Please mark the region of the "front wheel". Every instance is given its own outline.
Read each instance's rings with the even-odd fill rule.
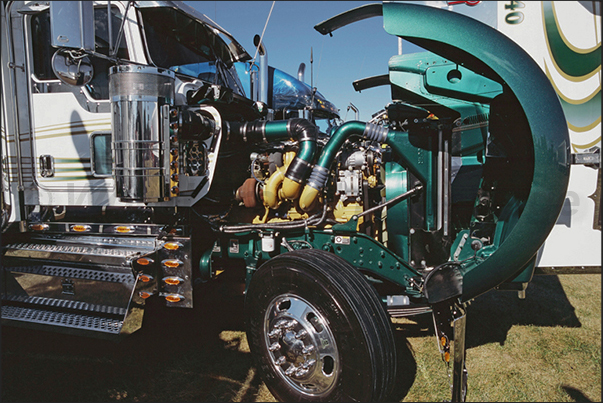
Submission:
[[[247,336],[255,362],[272,394],[281,401],[373,401],[387,398],[395,381],[396,350],[390,321],[375,290],[356,269],[344,260],[328,252],[312,249],[305,249],[280,255],[263,264],[252,277],[246,296]]]

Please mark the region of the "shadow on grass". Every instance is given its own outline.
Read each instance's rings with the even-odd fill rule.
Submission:
[[[581,391],[575,388],[566,385],[562,385],[563,390],[567,393],[572,400],[576,402],[592,402],[592,400],[591,400],[584,395]]]
[[[410,390],[416,378],[417,366],[414,356],[415,355],[411,345],[407,340],[408,334],[407,329],[395,327],[394,336],[396,345],[397,363],[397,372],[394,390],[393,391],[388,401],[402,401],[406,396]]]
[[[251,356],[242,345],[244,341],[243,296],[232,291],[226,284],[216,286],[201,288],[195,296],[200,307],[191,309],[169,309],[160,302],[150,300],[142,330],[117,343],[109,341],[8,327],[2,327],[2,401],[36,401],[41,402],[62,401],[255,401],[262,381],[252,367]],[[227,339],[220,333],[229,331]]]
[[[466,349],[494,342],[504,345],[509,330],[515,325],[555,326],[570,327],[581,327],[581,323],[576,315],[575,310],[568,299],[557,276],[550,275],[546,276],[535,276],[526,291],[526,299],[519,299],[516,291],[504,291],[492,290],[476,298],[467,309]],[[434,333],[433,326],[433,320],[430,313],[410,318],[411,322],[403,325],[405,337],[432,337]]]
[[[568,299],[557,276],[550,275],[548,276],[535,276],[528,286],[525,299],[518,299],[517,292],[509,291],[491,291],[476,298],[467,310],[467,328],[466,347],[469,348],[494,342],[504,345],[508,332],[513,325],[555,326],[570,327],[581,327],[581,323],[576,315],[575,310]]]

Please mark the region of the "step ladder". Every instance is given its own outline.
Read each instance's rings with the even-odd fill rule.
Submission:
[[[157,250],[157,238],[153,236],[123,236],[52,234],[34,234],[25,241],[6,245],[2,252],[2,324],[105,338],[128,335],[142,327],[144,299],[141,295],[152,295],[151,284],[140,280],[140,275],[132,268],[134,259],[151,255]]]

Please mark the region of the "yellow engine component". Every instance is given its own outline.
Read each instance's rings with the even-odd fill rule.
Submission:
[[[299,204],[301,208],[305,211],[310,211],[313,207],[315,203],[318,198],[318,190],[310,186],[306,185],[300,197]]]
[[[265,207],[270,209],[277,209],[281,201],[279,195],[279,191],[285,175],[286,169],[285,167],[279,167],[265,182],[263,193],[263,202]]]
[[[289,178],[285,177],[283,181],[282,190],[282,195],[284,199],[290,200],[294,200],[298,198],[301,191],[301,183],[296,182]]]
[[[276,217],[270,215],[271,209],[266,209],[266,214],[263,216],[256,216],[252,222],[254,224],[272,223],[279,222],[291,222],[291,221],[307,219],[309,217],[307,213],[301,212],[296,209],[294,205],[287,213],[286,218]]]
[[[333,213],[335,220],[341,223],[344,223],[348,221],[355,215],[359,214],[363,211],[363,207],[357,202],[351,202],[345,203],[339,200],[334,209]],[[358,221],[358,225],[361,225],[363,221],[363,217],[360,217]]]
[[[283,166],[277,168],[277,169],[265,182],[263,193],[263,200],[265,208],[274,209],[278,208],[282,201],[288,199],[284,193],[291,194],[291,190],[288,189],[291,183],[295,184],[299,186],[296,182],[286,179],[285,174],[290,164],[295,157],[296,153],[292,151],[284,153],[283,160]],[[288,191],[286,193],[283,189],[287,187]],[[294,188],[293,191],[295,193]]]

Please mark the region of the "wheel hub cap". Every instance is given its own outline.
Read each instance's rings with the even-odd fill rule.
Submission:
[[[276,371],[287,383],[300,392],[313,396],[320,396],[328,393],[335,385],[339,368],[339,361],[336,343],[332,333],[326,321],[320,312],[310,303],[298,296],[290,294],[286,294],[277,297],[270,303],[266,313],[265,328],[265,340],[272,364]]]

